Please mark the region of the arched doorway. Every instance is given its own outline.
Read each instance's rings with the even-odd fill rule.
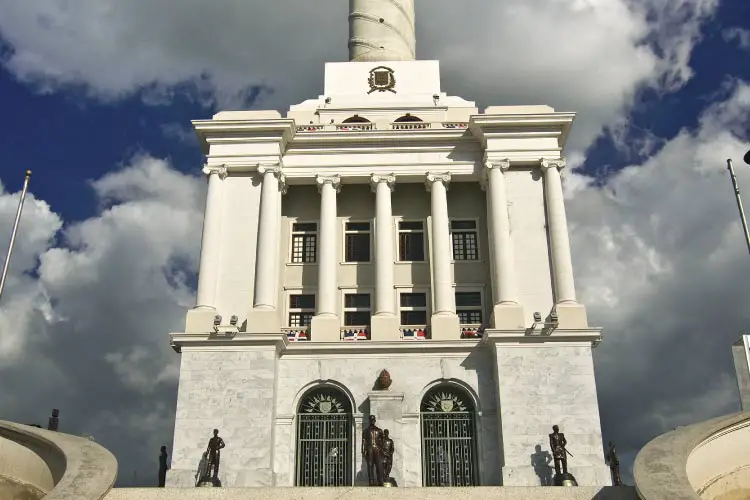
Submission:
[[[441,486],[450,487],[478,485],[476,419],[476,410],[472,400],[464,390],[452,384],[442,384],[429,390],[425,395],[421,403],[421,418],[423,486]]]
[[[330,386],[319,386],[307,391],[301,399],[297,412],[296,471],[296,486],[332,487],[352,485],[352,429],[353,425],[351,400],[341,390]]]

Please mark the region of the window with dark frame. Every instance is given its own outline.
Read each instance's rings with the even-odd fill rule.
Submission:
[[[292,249],[291,263],[315,263],[317,250],[317,223],[294,223],[292,227]]]
[[[363,293],[347,293],[344,297],[344,326],[369,326],[371,323],[371,295]]]
[[[456,309],[460,324],[480,325],[483,324],[482,292],[455,292]]]
[[[427,325],[427,298],[426,293],[421,293],[405,292],[400,294],[400,319],[401,325]]]
[[[370,262],[371,240],[371,227],[369,222],[347,222],[345,226],[345,262]]]
[[[455,220],[451,222],[451,231],[453,258],[456,261],[475,261],[479,259],[478,248],[478,239],[477,224],[475,220]]]
[[[316,302],[314,294],[294,294],[289,296],[289,327],[293,328],[298,327],[306,327],[310,326],[312,318],[315,313]]]
[[[425,260],[424,229],[424,223],[421,221],[400,221],[398,226],[399,240],[399,261],[406,262],[416,262]]]

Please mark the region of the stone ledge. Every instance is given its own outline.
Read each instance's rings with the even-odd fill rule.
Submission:
[[[571,488],[557,487],[478,487],[474,488],[189,488],[154,488],[148,489],[128,488],[112,489],[105,500],[169,500],[174,499],[197,500],[318,500],[325,499],[348,500],[388,500],[392,499],[421,500],[495,500],[638,500],[634,487],[575,487]]]

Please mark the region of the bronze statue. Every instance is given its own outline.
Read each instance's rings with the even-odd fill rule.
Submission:
[[[363,430],[361,451],[363,456],[367,463],[367,467],[369,482],[370,486],[383,486],[383,455],[384,435],[382,430],[375,425],[376,419],[375,415],[370,415],[369,420],[369,426]]]
[[[553,433],[549,435],[550,445],[552,453],[556,475],[564,475],[568,473],[567,468],[567,454],[569,453],[566,449],[567,442],[563,433],[559,432],[559,427],[556,425],[553,426]]]
[[[385,429],[383,432],[384,436],[383,441],[383,478],[384,482],[388,482],[390,479],[390,474],[392,469],[393,461],[393,456],[395,452],[395,448],[393,440],[389,436],[389,430]]]
[[[609,440],[609,448],[605,457],[605,461],[609,466],[611,471],[613,483],[614,486],[621,486],[622,484],[620,473],[620,465],[614,442]]]
[[[59,425],[59,410],[57,409],[53,409],[52,412],[52,416],[49,418],[48,423],[48,430],[54,431],[58,431]]]
[[[206,471],[206,476],[215,481],[218,479],[218,475],[220,462],[220,450],[225,447],[225,443],[222,438],[218,434],[218,429],[213,429],[213,436],[209,441],[207,449],[207,457],[208,459]]]
[[[159,487],[165,487],[166,477],[166,473],[169,469],[167,461],[168,457],[166,449],[166,446],[161,446],[159,460],[159,475],[158,473],[159,481]]]

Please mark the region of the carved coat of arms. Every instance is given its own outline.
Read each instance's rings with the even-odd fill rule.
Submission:
[[[396,93],[395,86],[396,82],[394,70],[385,66],[379,66],[371,70],[368,82],[370,89],[369,94],[376,91],[383,92],[390,91],[388,92]]]

